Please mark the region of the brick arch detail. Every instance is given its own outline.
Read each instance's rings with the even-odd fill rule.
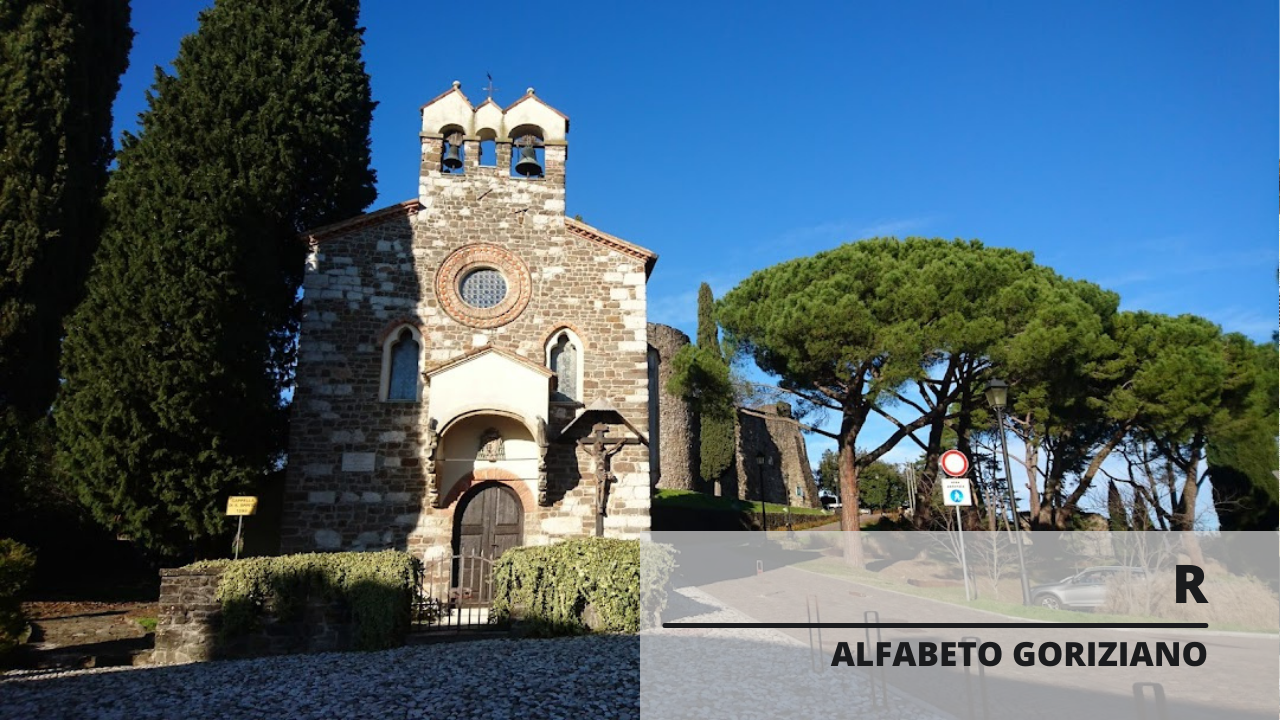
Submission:
[[[427,333],[425,325],[415,316],[405,315],[392,320],[383,326],[376,335],[376,344],[380,347],[392,333],[407,325],[412,327],[418,331],[419,335],[425,338]]]
[[[542,342],[543,358],[543,365],[547,366],[549,359],[547,351],[547,347],[550,343],[553,337],[562,330],[570,330],[582,344],[581,352],[586,353],[590,348],[590,343],[586,336],[581,329],[572,323],[564,322],[556,322],[552,330],[544,335]]]
[[[463,494],[481,483],[495,481],[500,483],[514,491],[517,495],[522,505],[521,511],[526,514],[530,512],[532,508],[536,508],[537,504],[524,481],[509,471],[497,468],[481,468],[465,475],[454,483],[442,502],[442,506],[447,508],[452,512],[457,510],[457,502]]]

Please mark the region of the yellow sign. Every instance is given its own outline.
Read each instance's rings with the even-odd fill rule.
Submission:
[[[255,496],[232,496],[228,498],[226,514],[229,516],[241,516],[252,515],[256,513],[258,498]]]

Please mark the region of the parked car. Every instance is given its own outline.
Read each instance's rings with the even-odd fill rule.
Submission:
[[[1096,609],[1106,601],[1107,585],[1112,579],[1119,577],[1138,579],[1145,579],[1145,570],[1139,567],[1109,566],[1088,567],[1087,569],[1056,583],[1037,585],[1031,588],[1032,599],[1035,604],[1051,609]]]

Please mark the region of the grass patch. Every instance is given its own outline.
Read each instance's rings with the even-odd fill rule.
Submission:
[[[875,587],[973,609],[983,610],[1021,619],[1052,622],[1132,623],[1137,622],[1169,622],[1170,618],[1049,609],[1039,606],[1025,606],[1017,602],[998,600],[983,597],[972,601],[965,601],[963,587],[918,587],[893,579],[885,578],[874,572],[849,566],[839,559],[821,558],[797,563],[795,567],[826,575],[849,579],[870,587]],[[1210,630],[1276,634],[1275,629],[1263,627],[1249,627],[1236,623],[1209,623]]]
[[[150,617],[144,617],[142,618],[135,618],[135,622],[144,629],[147,633],[155,633],[158,622],[158,618]]]

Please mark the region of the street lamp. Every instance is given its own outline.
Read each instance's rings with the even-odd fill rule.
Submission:
[[[765,485],[763,473],[764,473],[765,457],[763,453],[756,453],[756,462],[758,470],[758,479],[762,512],[762,530],[767,532],[767,505],[765,501]]]
[[[1022,543],[1022,535],[1019,521],[1017,516],[1016,501],[1014,494],[1003,412],[1008,400],[1008,384],[1001,379],[992,379],[986,384],[985,394],[989,405],[995,410],[1002,450],[1009,505],[1014,527],[1017,534],[1017,548],[1019,557],[1022,591],[1024,605],[1030,605],[1030,592]]]

